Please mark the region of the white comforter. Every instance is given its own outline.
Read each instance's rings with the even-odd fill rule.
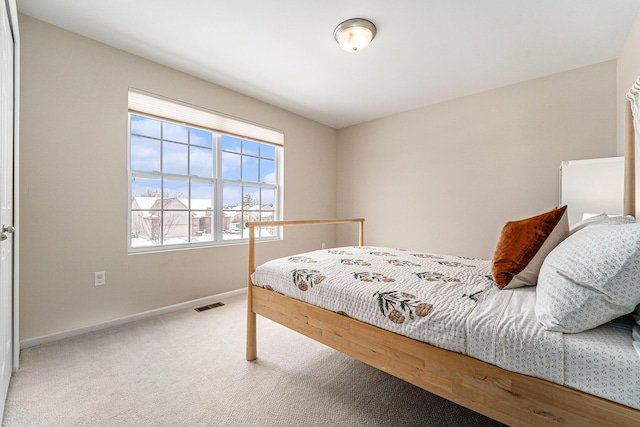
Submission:
[[[500,290],[492,280],[489,261],[376,247],[347,247],[336,249],[317,251],[272,261],[261,265],[252,276],[254,284],[397,333],[449,350],[465,354],[509,370],[538,377],[563,384],[563,348],[562,333],[545,331],[537,321],[534,314],[535,294],[533,289]]]

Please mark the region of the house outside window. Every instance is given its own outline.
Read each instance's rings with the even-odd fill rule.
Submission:
[[[130,196],[129,251],[134,252],[196,246],[211,246],[245,241],[249,236],[244,224],[249,221],[270,221],[280,219],[281,208],[280,181],[282,146],[274,143],[237,136],[202,124],[219,125],[229,123],[241,128],[244,122],[176,103],[178,114],[171,110],[171,101],[157,99],[135,92],[130,92],[129,131],[129,192]],[[278,227],[261,227],[256,230],[256,239],[280,239]],[[149,114],[154,103],[160,103],[159,113]],[[184,121],[185,111],[191,115],[194,123]],[[208,115],[214,116],[208,123],[203,120]],[[250,131],[257,125],[247,124]],[[220,116],[225,120],[215,122]]]

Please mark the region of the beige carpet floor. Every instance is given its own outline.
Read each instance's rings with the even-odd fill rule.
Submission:
[[[185,310],[21,351],[20,370],[12,377],[2,426],[387,426],[493,426],[499,424],[478,414],[440,398],[260,317],[258,321],[258,361],[245,361],[245,296],[224,300],[225,306],[198,313],[193,310]]]

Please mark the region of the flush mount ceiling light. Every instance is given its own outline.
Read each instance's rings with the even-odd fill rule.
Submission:
[[[366,48],[376,35],[376,28],[374,24],[366,19],[358,18],[354,18],[345,21],[339,24],[334,31],[334,37],[339,44],[345,51],[353,53],[358,52]]]

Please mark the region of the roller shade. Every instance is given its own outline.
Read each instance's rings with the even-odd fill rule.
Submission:
[[[215,112],[193,106],[133,89],[129,89],[128,98],[128,105],[129,111],[169,119],[183,123],[194,125],[236,136],[280,146],[284,146],[284,135],[282,131],[274,129]]]

